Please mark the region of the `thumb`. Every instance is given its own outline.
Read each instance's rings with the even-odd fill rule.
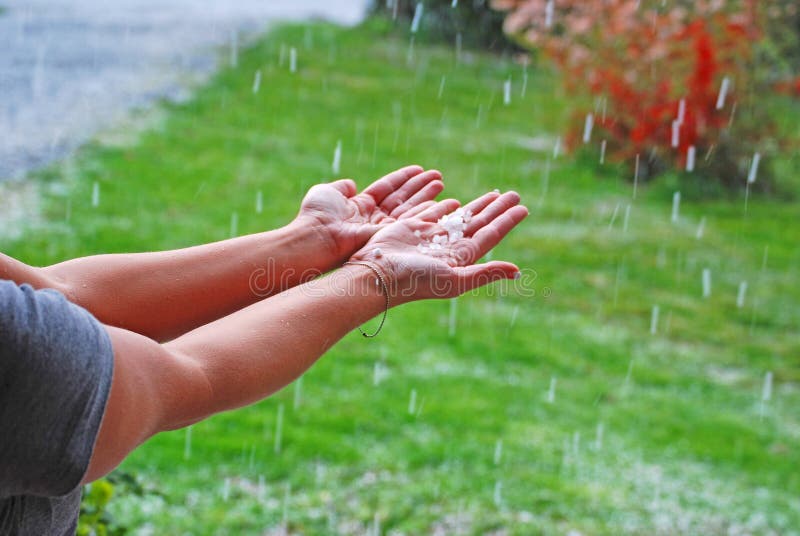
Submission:
[[[493,261],[491,262],[454,268],[457,278],[459,290],[462,294],[469,291],[489,284],[498,281],[517,278],[520,272],[518,267],[512,263],[501,261]]]
[[[346,197],[351,197],[357,193],[357,187],[354,181],[350,179],[342,179],[329,183],[329,184],[340,192]]]

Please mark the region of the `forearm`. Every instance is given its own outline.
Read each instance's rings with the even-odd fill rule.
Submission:
[[[194,415],[172,416],[176,423],[204,417],[214,413],[246,405],[271,395],[297,378],[342,337],[383,310],[385,299],[373,273],[367,267],[347,265],[327,276],[296,287],[187,334],[165,345],[166,351],[193,359],[204,372],[210,386],[211,398],[206,403],[193,405]]]
[[[43,269],[44,274],[74,302],[86,308],[105,324],[121,327],[161,341],[172,338],[330,270],[337,264],[320,234],[311,227],[296,221],[280,229],[180,250],[148,253],[103,255],[72,260]]]
[[[159,432],[184,427],[218,412],[246,405],[266,397],[282,388],[300,375],[345,334],[381,311],[386,301],[369,268],[348,265],[333,273],[270,298],[182,336],[166,344],[159,344],[141,335],[113,327],[106,327],[114,349],[114,375],[107,406],[85,482],[89,482],[110,472],[137,446]]]

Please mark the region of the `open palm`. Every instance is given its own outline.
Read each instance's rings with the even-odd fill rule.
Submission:
[[[434,199],[444,188],[440,173],[434,170],[424,171],[420,166],[409,166],[393,172],[376,181],[359,194],[353,180],[345,179],[312,187],[302,201],[300,215],[321,230],[337,259],[345,259],[366,243],[368,239],[382,227],[399,219],[411,217],[435,205]]]
[[[428,207],[411,217],[402,219],[378,231],[363,249],[354,255],[351,262],[369,261],[376,264],[383,270],[391,285],[395,304],[425,298],[451,298],[494,281],[516,277],[520,270],[512,263],[498,261],[474,264],[502,240],[528,213],[527,207],[519,205],[519,195],[513,191],[504,194],[488,193],[465,206],[463,210],[473,215],[465,227],[463,237],[442,244],[433,250],[430,246],[435,237],[447,236],[447,230],[439,222],[440,218],[456,210],[460,204],[455,200],[445,200]]]

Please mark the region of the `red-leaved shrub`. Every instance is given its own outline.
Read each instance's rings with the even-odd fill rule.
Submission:
[[[658,0],[492,0],[493,8],[508,11],[504,29],[509,35],[552,58],[563,73],[566,87],[579,104],[569,141],[574,146],[580,144],[586,113],[592,113],[595,127],[591,142],[597,147],[603,139],[607,144],[607,158],[633,162],[639,154],[641,178],[653,175],[671,165],[684,169],[690,149],[696,156],[696,166],[730,186],[740,184],[748,155],[752,155],[766,124],[762,121],[737,121],[744,107],[752,120],[753,93],[751,61],[755,42],[761,37],[759,8],[757,0],[673,0],[666,4]],[[594,97],[593,109],[585,97]]]

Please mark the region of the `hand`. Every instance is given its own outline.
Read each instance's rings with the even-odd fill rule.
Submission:
[[[298,218],[304,225],[311,225],[320,231],[336,260],[341,262],[365,244],[379,229],[396,220],[409,217],[435,205],[434,199],[444,188],[440,172],[433,170],[425,171],[419,166],[408,166],[391,173],[373,183],[359,194],[354,181],[347,179],[313,186],[303,200]]]
[[[520,270],[513,263],[497,261],[480,264],[474,264],[502,240],[510,231],[528,215],[527,207],[519,205],[520,197],[515,191],[502,194],[488,193],[464,206],[464,214],[473,214],[465,226],[463,237],[450,241],[438,238],[440,248],[431,249],[435,237],[448,237],[447,229],[438,222],[443,217],[459,208],[459,201],[450,199],[439,202],[417,213],[412,217],[402,219],[378,231],[362,249],[352,257],[351,261],[368,261],[377,265],[387,278],[393,305],[410,301],[431,298],[452,298],[494,281],[517,278]]]

